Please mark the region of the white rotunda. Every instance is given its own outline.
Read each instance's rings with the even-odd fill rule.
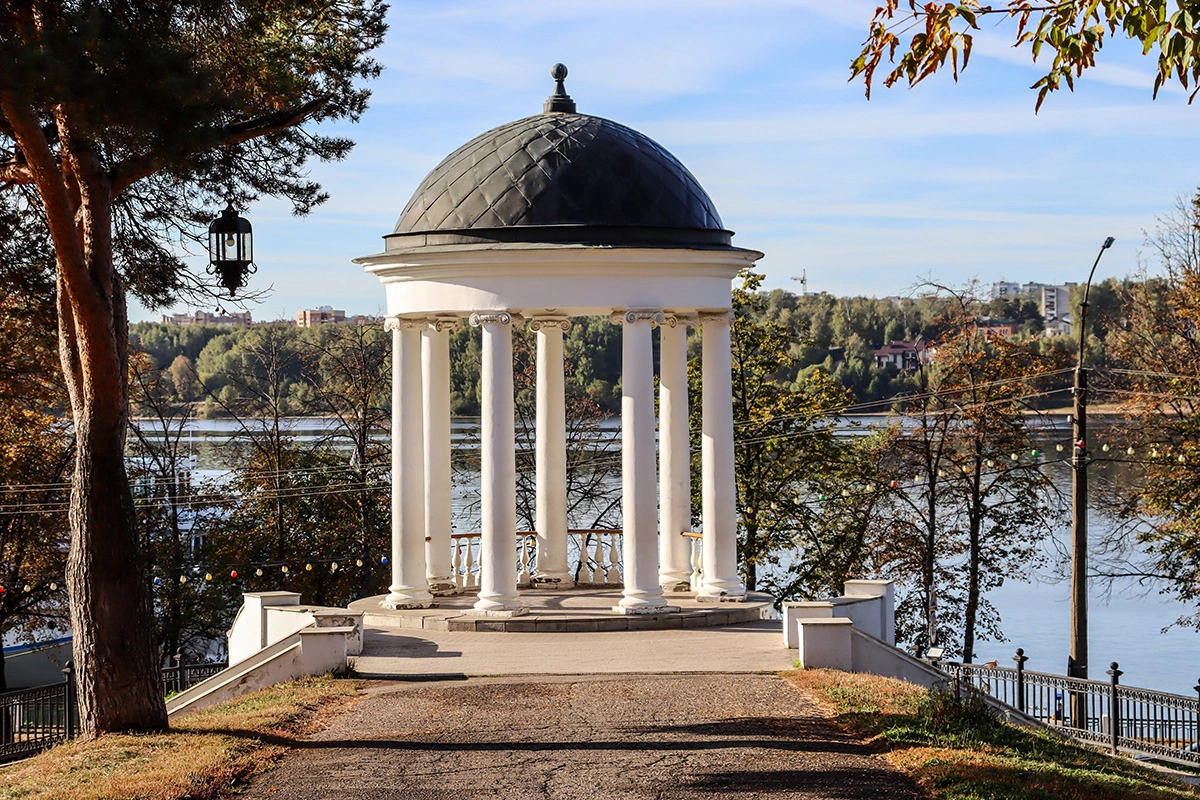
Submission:
[[[481,536],[476,613],[511,617],[524,612],[518,587],[512,327],[527,324],[536,332],[536,586],[569,586],[563,338],[573,316],[604,315],[622,327],[622,529],[623,593],[615,612],[630,614],[670,612],[664,591],[686,588],[694,571],[688,539],[691,508],[686,328],[699,326],[702,334],[702,551],[697,601],[738,600],[746,595],[737,570],[730,336],[731,280],[763,254],[734,246],[710,198],[687,169],[658,143],[619,123],[580,113],[564,88],[565,66],[554,66],[555,90],[540,113],[490,130],[455,150],[423,180],[379,253],[355,260],[384,283],[393,342],[392,579],[385,608],[421,608],[458,589],[451,539],[451,460],[449,330],[466,318],[482,335]],[[660,329],[659,408],[656,431],[652,330]]]

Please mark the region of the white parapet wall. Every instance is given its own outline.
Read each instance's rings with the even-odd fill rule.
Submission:
[[[800,644],[799,627],[801,621],[841,618],[850,620],[856,628],[875,638],[894,645],[895,639],[895,595],[893,582],[881,580],[853,580],[845,582],[843,596],[818,601],[786,602],[782,606],[784,621],[783,629],[785,646],[795,650]]]
[[[301,604],[301,595],[295,592],[275,591],[271,592],[244,593],[243,602],[228,633],[229,664],[233,666],[266,648],[310,626],[321,628],[335,627],[340,628],[353,627],[353,634],[348,635],[347,655],[361,654],[362,640],[362,614],[345,609]]]
[[[783,603],[783,631],[785,646],[797,650],[800,666],[807,668],[826,668],[869,673],[901,678],[928,686],[942,677],[937,671],[895,647],[895,595],[893,582],[878,580],[852,580],[845,582],[843,596],[819,601]]]
[[[292,592],[244,593],[244,601],[228,633],[230,664],[228,668],[168,700],[167,709],[172,717],[228,700],[249,692],[295,678],[341,671],[347,669],[347,658],[361,653],[363,636],[362,613],[345,609],[301,604],[299,594]]]
[[[353,630],[349,627],[329,627],[321,628],[311,625],[271,645],[168,700],[167,707],[169,717],[174,717],[232,699],[247,693],[297,678],[345,670],[347,663],[346,647]]]

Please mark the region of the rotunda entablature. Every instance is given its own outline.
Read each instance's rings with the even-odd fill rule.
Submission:
[[[718,250],[570,247],[518,247],[502,248],[477,246],[466,250],[396,254],[386,253],[358,260],[368,271],[378,276],[384,285],[390,315],[457,313],[463,316],[480,309],[525,309],[554,308],[570,316],[606,314],[613,308],[664,307],[684,309],[730,308],[730,281],[760,256],[757,252],[733,248]]]

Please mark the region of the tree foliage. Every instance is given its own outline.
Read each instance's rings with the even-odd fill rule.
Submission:
[[[1124,407],[1128,420],[1125,430],[1129,450],[1099,457],[1126,467],[1103,486],[1108,509],[1142,547],[1134,548],[1118,542],[1115,549],[1122,564],[1100,568],[1102,572],[1153,581],[1193,608],[1179,620],[1200,629],[1200,496],[1200,475],[1194,465],[1200,462],[1200,192],[1190,199],[1180,199],[1147,239],[1148,250],[1158,262],[1158,270],[1126,285],[1122,313],[1125,323],[1107,330],[1107,348],[1117,380],[1107,387]]]
[[[174,244],[195,238],[222,200],[240,206],[260,194],[287,197],[297,213],[306,213],[325,197],[305,171],[310,159],[340,158],[351,142],[299,129],[301,123],[358,117],[366,107],[367,93],[359,84],[380,71],[368,53],[382,42],[385,7],[377,0],[314,3],[307,0],[178,1],[55,3],[27,0],[6,4],[0,12],[0,193],[26,199],[25,217],[42,223],[53,248],[59,354],[77,440],[70,513],[72,537],[67,571],[82,728],[86,737],[113,730],[152,730],[167,727],[133,505],[124,462],[129,406],[126,290],[153,308],[205,284],[187,272]]]
[[[1065,85],[1073,90],[1074,80],[1094,65],[1106,37],[1119,34],[1140,44],[1145,54],[1156,53],[1157,71],[1153,84],[1154,97],[1164,83],[1174,80],[1190,92],[1189,103],[1200,89],[1200,13],[1192,2],[1157,0],[1014,0],[994,4],[973,0],[919,3],[915,0],[888,0],[875,10],[862,51],[851,65],[852,77],[862,77],[868,98],[878,69],[886,57],[889,66],[883,80],[887,88],[902,80],[912,86],[949,65],[954,80],[970,60],[974,37],[985,17],[1003,16],[1014,24],[1015,46],[1028,47],[1035,63],[1045,50],[1051,54],[1050,69],[1030,87],[1038,90],[1036,106],[1039,110],[1047,95]]]
[[[68,536],[65,508],[73,442],[69,428],[56,413],[65,401],[52,343],[50,297],[38,253],[29,252],[13,217],[0,214],[0,282],[5,288],[0,300],[0,366],[0,588],[0,634],[32,638],[66,625],[61,586]],[[0,655],[0,692],[7,687]]]
[[[1041,544],[1063,513],[1063,506],[1042,466],[1043,462],[1027,417],[1032,401],[1046,392],[1054,377],[1063,372],[1061,363],[1040,354],[1033,341],[1018,342],[991,335],[976,325],[968,302],[962,297],[957,314],[950,318],[931,363],[922,368],[922,390],[902,404],[903,420],[893,434],[891,456],[882,460],[882,469],[893,476],[890,529],[878,558],[884,570],[901,580],[898,633],[920,651],[937,643],[971,661],[978,640],[1003,638],[999,618],[985,595],[1008,580],[1025,578],[1042,560]]]

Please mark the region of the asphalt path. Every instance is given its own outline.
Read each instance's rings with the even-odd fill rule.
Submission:
[[[825,712],[775,674],[690,673],[686,674],[618,674],[488,677],[418,682],[372,681],[361,700],[287,755],[278,767],[255,778],[242,796],[251,800],[482,800],[486,798],[805,798],[906,800],[923,796],[915,785],[834,725]]]

